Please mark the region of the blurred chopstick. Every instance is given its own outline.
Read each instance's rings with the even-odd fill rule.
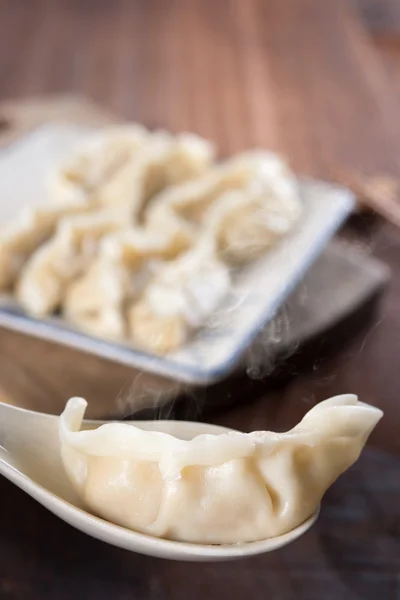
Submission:
[[[367,176],[362,173],[348,169],[337,168],[332,171],[332,177],[335,181],[351,190],[355,195],[361,206],[371,209],[393,224],[400,228],[400,180],[394,177],[383,174],[372,176]]]

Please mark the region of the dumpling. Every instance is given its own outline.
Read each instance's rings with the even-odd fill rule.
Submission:
[[[200,435],[187,442],[158,431],[145,431],[128,423],[109,423],[91,431],[79,431],[87,404],[82,398],[73,398],[68,402],[59,422],[61,456],[68,477],[90,511],[118,525],[153,536],[186,542],[208,544],[231,544],[251,542],[281,535],[298,526],[315,512],[327,488],[357,460],[371,432],[383,415],[381,410],[357,401],[356,395],[342,395],[326,401],[312,408],[299,424],[287,433],[257,432],[248,434],[233,432],[217,435]]]
[[[296,180],[285,168],[284,164],[278,159],[271,158],[270,168],[265,172],[261,172],[255,180],[242,190],[236,190],[223,194],[206,213],[204,219],[204,230],[215,237],[217,250],[224,259],[232,263],[243,264],[256,259],[285,235],[292,230],[302,214],[302,205]]]
[[[65,316],[73,323],[88,332],[108,339],[123,340],[127,335],[126,306],[142,293],[158,265],[148,262],[134,270],[119,262],[115,262],[101,257],[93,262],[86,273],[72,282],[65,294],[62,305]]]
[[[254,151],[238,155],[211,169],[201,176],[184,184],[167,189],[155,197],[148,211],[146,219],[149,224],[162,223],[166,213],[172,211],[189,220],[201,223],[207,210],[226,192],[234,190],[242,190],[267,179],[271,181],[275,180],[276,193],[280,191],[278,186],[285,187],[285,180],[282,173],[280,180],[277,176],[277,171],[286,169],[288,178],[293,176],[278,156],[268,152]]]
[[[138,154],[133,155],[114,176],[97,191],[96,198],[96,204],[106,206],[125,205],[130,207],[133,220],[139,214],[142,208],[150,197],[164,187],[165,183],[163,168],[171,145],[170,135],[159,133],[150,138]]]
[[[18,219],[2,228],[0,232],[0,289],[4,289],[14,284],[25,262],[34,251],[53,234],[60,219],[68,215],[78,214],[87,211],[87,205],[80,203],[70,203],[53,206],[36,208],[23,211]]]
[[[105,211],[66,218],[60,221],[57,231],[53,238],[38,249],[28,261],[23,271],[16,290],[17,298],[28,312],[38,316],[48,314],[58,308],[68,284],[88,267],[95,258],[99,241],[103,237],[111,232],[126,226],[126,215],[122,212]]]
[[[194,221],[200,221],[202,215],[222,193],[228,190],[240,188],[249,180],[249,172],[248,163],[244,164],[236,159],[233,159],[224,164],[215,166],[203,175],[180,185],[168,188],[155,197],[147,212],[145,221],[151,226],[162,223],[166,213],[174,212],[186,219]]]
[[[214,148],[209,142],[193,135],[185,134],[175,137],[164,132],[155,132],[143,147],[141,152],[133,156],[105,185],[101,187],[96,195],[96,202],[101,205],[113,205],[124,204],[129,206],[131,213],[132,219],[141,220],[147,204],[151,198],[165,188],[169,186],[200,175],[208,168],[214,157]]]
[[[128,322],[128,332],[133,343],[137,346],[152,353],[163,355],[179,348],[186,342],[189,334],[190,328],[185,318],[178,312],[173,312],[155,311],[151,304],[145,299],[143,299],[132,305],[127,314]]]
[[[86,201],[91,200],[92,194],[121,168],[127,160],[131,159],[143,146],[148,139],[149,133],[143,127],[136,124],[129,124],[104,128],[88,137],[86,142],[80,144],[65,163],[51,174],[49,180],[49,187],[51,198],[56,201],[66,202],[71,201]]]
[[[196,233],[190,225],[176,218],[172,217],[165,220],[163,228],[153,228],[133,227],[125,229],[109,236],[102,242],[101,252],[104,257],[134,269],[142,265],[144,261],[156,259],[165,260],[172,260],[188,249],[196,239]]]
[[[195,247],[164,266],[149,284],[140,300],[132,306],[128,313],[130,336],[133,342],[139,346],[153,352],[164,354],[178,348],[185,342],[190,332],[204,324],[206,320],[220,304],[230,287],[230,275],[226,266],[215,257],[212,244],[205,238]]]
[[[102,242],[99,248],[99,257],[83,275],[73,282],[67,291],[63,303],[64,314],[74,323],[94,334],[116,339],[122,338],[126,332],[126,305],[139,297],[154,274],[163,265],[163,261],[172,260],[189,247],[192,241],[191,230],[187,224],[174,222],[170,226],[166,222],[163,231],[148,231],[142,228],[128,228],[107,236]]]
[[[86,273],[71,284],[66,291],[62,305],[64,314],[68,320],[87,332],[107,339],[120,340],[124,338],[127,332],[124,308],[124,299],[129,296],[132,284],[130,271],[123,266],[100,258],[93,262]]]
[[[176,185],[204,174],[212,164],[216,154],[216,149],[213,143],[194,134],[188,133],[181,133],[174,138],[169,158],[166,164],[166,178],[168,186]]]

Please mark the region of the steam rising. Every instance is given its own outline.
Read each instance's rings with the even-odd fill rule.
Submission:
[[[291,304],[285,304],[272,321],[268,323],[248,349],[246,353],[245,364],[246,373],[251,379],[260,380],[270,375],[275,369],[277,360],[281,360],[294,352],[299,342],[293,341],[290,334],[291,328],[291,316],[293,312]]]
[[[184,403],[180,403],[179,418],[191,419],[199,417],[206,403],[208,394],[206,387],[197,389],[182,383],[162,379],[143,372],[138,372],[131,382],[126,384],[116,398],[117,411],[120,418],[126,418],[131,416],[155,419],[170,419],[175,417],[178,399],[184,397]],[[296,350],[298,342],[293,341],[292,328],[296,310],[296,305],[299,301],[305,301],[306,297],[304,286],[300,286],[295,298],[291,298],[278,312],[274,319],[267,324],[248,348],[238,369],[245,372],[251,380],[262,380],[268,377],[275,369],[278,363]],[[207,330],[217,329],[219,325],[218,313],[214,313],[207,322]]]

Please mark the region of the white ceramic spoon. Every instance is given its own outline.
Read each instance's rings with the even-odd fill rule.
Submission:
[[[135,552],[169,559],[195,561],[213,561],[235,559],[267,552],[277,549],[295,540],[309,529],[317,519],[319,511],[298,527],[290,532],[280,536],[256,542],[230,545],[205,545],[177,542],[152,537],[120,527],[88,513],[67,479],[60,457],[58,435],[58,417],[34,412],[0,403],[0,473],[27,493],[60,518],[85,533],[113,545]],[[226,432],[226,428],[196,422],[174,421],[139,421],[134,423],[136,427],[166,432],[182,439],[190,439],[199,434],[208,433],[216,434]],[[91,429],[103,423],[99,421],[85,421],[82,428]]]

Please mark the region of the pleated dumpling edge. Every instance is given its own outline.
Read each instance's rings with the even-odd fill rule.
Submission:
[[[344,395],[325,401],[311,409],[298,425],[286,433],[261,432],[245,433],[232,432],[218,435],[200,435],[187,442],[160,431],[147,431],[126,423],[107,423],[94,430],[80,431],[86,403],[82,398],[71,398],[60,418],[59,428],[62,458],[67,475],[90,511],[114,523],[146,534],[184,542],[222,544],[250,542],[277,536],[294,529],[315,512],[327,488],[358,459],[369,435],[382,416],[382,411],[358,401],[356,396]]]

